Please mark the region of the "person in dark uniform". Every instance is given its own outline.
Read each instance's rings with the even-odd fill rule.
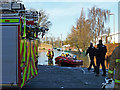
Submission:
[[[94,59],[95,47],[94,48],[93,43],[90,43],[90,47],[88,47],[86,54],[86,56],[89,52],[90,60],[91,60],[90,65],[88,68],[88,70],[90,70],[93,64],[94,70],[95,73],[96,67],[94,63]]]
[[[99,44],[97,45],[96,52],[96,62],[97,66],[96,71],[96,76],[99,76],[99,70],[100,64],[101,64],[103,72],[102,76],[106,76],[106,70],[104,62],[105,62],[105,57],[107,50],[106,46],[102,44],[102,40],[99,40]]]

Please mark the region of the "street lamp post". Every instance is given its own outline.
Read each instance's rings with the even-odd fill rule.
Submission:
[[[115,44],[115,14],[113,13],[109,13],[109,15],[113,15],[114,16],[113,19],[113,24],[114,28],[113,26],[114,34],[113,32],[114,38],[113,44],[114,42]]]

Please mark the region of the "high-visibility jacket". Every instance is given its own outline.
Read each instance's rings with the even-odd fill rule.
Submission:
[[[61,56],[65,57],[66,55],[62,53]]]
[[[51,54],[52,59],[54,56],[54,52],[53,51],[50,52]]]
[[[46,55],[49,57],[51,57],[51,51],[47,51]]]
[[[51,50],[51,55],[54,56],[54,52],[52,51]]]
[[[108,75],[109,78],[113,78],[114,71],[115,69],[115,88],[119,88],[120,90],[120,46],[116,47],[112,54],[111,59],[110,57],[110,62],[109,66]]]

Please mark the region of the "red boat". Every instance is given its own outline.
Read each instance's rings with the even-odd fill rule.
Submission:
[[[61,66],[78,66],[83,65],[83,60],[72,60],[74,59],[67,57],[59,56],[55,58],[55,64],[57,64]]]

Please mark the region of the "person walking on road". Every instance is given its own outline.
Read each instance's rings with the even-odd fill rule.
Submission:
[[[51,52],[49,48],[46,54],[48,58],[48,65],[51,65],[52,63]]]
[[[104,62],[105,62],[105,57],[107,50],[106,46],[102,44],[102,40],[99,40],[99,44],[97,45],[96,52],[96,62],[97,66],[96,71],[96,76],[99,76],[99,70],[100,64],[101,64],[103,72],[102,76],[106,76],[106,70]]]
[[[108,78],[113,78],[113,74],[115,77],[115,84],[114,88],[120,90],[120,46],[119,46],[115,48],[111,56],[110,61],[108,73]],[[115,73],[114,75],[114,71],[115,69]]]
[[[88,47],[85,57],[89,52],[90,60],[91,60],[90,65],[88,68],[88,70],[90,70],[93,64],[94,69],[94,73],[96,71],[96,67],[94,63],[94,59],[95,47],[94,48],[93,43],[90,43],[90,47]]]

